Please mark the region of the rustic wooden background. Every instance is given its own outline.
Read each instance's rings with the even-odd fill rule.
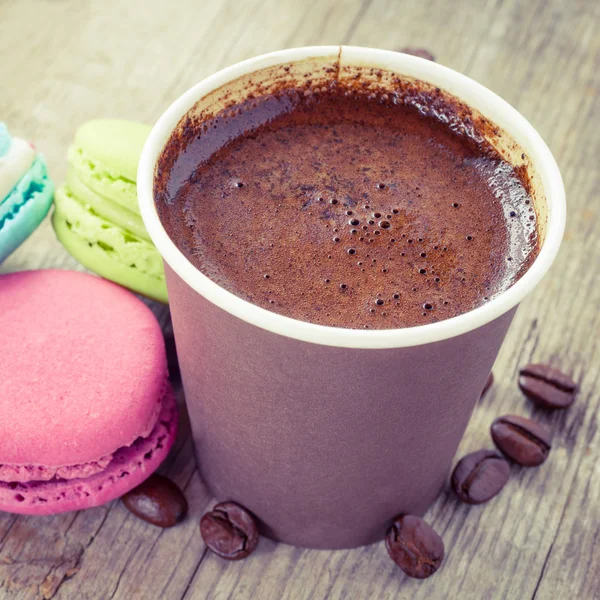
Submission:
[[[134,518],[118,501],[92,510],[46,518],[26,518],[0,514],[0,598],[139,599],[421,599],[600,599],[600,387],[600,269],[599,166],[600,3],[594,0],[499,0],[452,2],[445,0],[231,0],[181,1],[141,0],[90,2],[82,0],[0,0],[0,119],[6,121],[14,133],[34,140],[46,155],[52,175],[58,183],[65,177],[67,147],[77,125],[92,117],[109,116],[153,122],[178,95],[205,76],[226,65],[271,50],[303,45],[340,43],[398,49],[408,46],[429,48],[439,62],[474,77],[517,107],[543,135],[562,169],[568,195],[569,215],[565,240],[556,264],[534,294],[523,303],[495,367],[496,384],[476,409],[458,454],[490,445],[488,427],[496,416],[509,412],[533,416],[555,431],[555,444],[548,462],[539,469],[513,469],[511,480],[500,496],[480,508],[461,505],[447,489],[427,514],[427,520],[443,535],[448,555],[441,571],[424,582],[407,579],[388,559],[383,543],[347,552],[308,551],[262,540],[256,553],[245,561],[228,564],[206,551],[198,531],[198,519],[211,500],[195,472],[190,443],[183,436],[164,469],[186,490],[192,512],[182,525],[164,532]],[[574,406],[565,413],[548,414],[532,409],[515,386],[518,367],[530,361],[547,361],[573,374],[582,389]],[[47,221],[1,268],[5,272],[41,267],[79,268],[56,241]],[[2,366],[10,370],[10,348],[3,348]],[[156,309],[163,322],[166,310]]]

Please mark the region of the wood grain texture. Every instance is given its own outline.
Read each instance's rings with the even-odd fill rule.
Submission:
[[[210,1],[106,0],[102,3],[61,0],[0,0],[0,116],[15,134],[34,140],[47,156],[52,176],[61,182],[66,171],[66,149],[78,124],[92,117],[113,116],[152,122],[184,90],[220,67],[260,53],[286,47],[337,42],[394,49],[412,46],[429,48],[439,62],[470,75],[514,104],[543,135],[561,167],[570,206],[565,240],[554,267],[533,294],[521,306],[495,367],[496,383],[476,409],[457,455],[490,445],[488,426],[496,416],[509,412],[531,416],[550,427],[556,436],[549,460],[539,469],[513,469],[506,490],[487,505],[467,508],[446,489],[425,517],[444,537],[448,556],[441,571],[427,581],[408,580],[388,559],[383,543],[345,552],[308,551],[262,540],[256,553],[245,561],[228,564],[207,552],[198,533],[198,519],[211,501],[196,473],[185,423],[177,447],[162,469],[184,487],[192,508],[189,518],[176,529],[161,531],[136,519],[118,502],[80,513],[37,519],[0,514],[0,598],[131,599],[392,599],[600,598],[600,374],[600,259],[598,94],[600,85],[599,3],[582,0],[483,0],[475,2],[372,0],[214,0]],[[530,361],[546,361],[573,374],[582,391],[570,410],[548,414],[527,404],[516,387],[518,367]],[[1,272],[42,267],[80,268],[58,244],[48,221],[0,267]],[[167,309],[151,304],[165,327],[169,326]]]

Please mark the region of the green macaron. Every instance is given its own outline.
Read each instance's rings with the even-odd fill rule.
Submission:
[[[112,119],[98,119],[87,122],[77,130],[74,143],[68,151],[68,170],[66,182],[55,193],[55,209],[52,220],[58,239],[75,258],[89,269],[136,292],[165,303],[168,301],[162,260],[145,229],[138,207],[136,181],[137,167],[142,148],[151,128],[144,124]]]

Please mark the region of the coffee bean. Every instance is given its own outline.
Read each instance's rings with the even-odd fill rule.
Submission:
[[[483,398],[487,392],[491,387],[492,386],[494,381],[494,377],[493,372],[490,372],[487,379],[483,389],[481,393],[480,398]]]
[[[172,333],[166,333],[164,336],[169,377],[172,382],[178,382],[180,379],[180,373],[178,360],[174,336]]]
[[[423,58],[431,61],[435,61],[434,56],[427,50],[422,48],[408,47],[404,47],[400,52]]]
[[[444,557],[444,544],[442,538],[424,521],[420,518],[412,515],[399,515],[394,521],[387,533],[385,539],[387,551],[392,559],[408,576],[421,579],[427,578],[437,571]]]
[[[177,485],[167,478],[157,474],[153,474],[141,484],[123,496],[122,500],[127,509],[139,518],[156,526],[166,528],[171,527],[182,521],[186,514],[188,506],[185,497]]]
[[[201,535],[208,548],[221,557],[228,560],[237,560],[245,558],[255,550],[259,540],[257,525],[251,514],[245,509],[236,503],[232,502],[225,502],[216,505],[213,509],[202,517],[200,524]]]
[[[468,504],[478,504],[486,502],[499,493],[508,480],[510,468],[509,463],[495,452],[488,450],[481,450],[464,456],[457,464],[451,478],[451,483],[454,490],[459,499]]]
[[[506,456],[522,466],[538,466],[545,461],[551,448],[551,434],[546,428],[532,420],[515,415],[506,415],[496,419],[491,425],[491,434],[494,442],[500,451]]]
[[[577,390],[577,384],[565,374],[547,365],[541,364],[530,364],[520,369],[519,387],[528,398],[538,406],[548,409],[563,409],[568,407],[573,403]]]

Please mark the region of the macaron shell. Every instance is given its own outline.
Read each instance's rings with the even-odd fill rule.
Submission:
[[[138,162],[142,149],[151,130],[150,126],[141,123],[116,119],[96,119],[87,122],[80,126],[75,135],[75,146],[83,150],[89,159],[102,164],[103,170],[136,183]]]
[[[0,510],[14,513],[32,515],[47,515],[89,508],[104,504],[121,496],[140,484],[154,472],[167,456],[174,442],[177,431],[177,411],[175,397],[169,384],[167,382],[162,399],[162,409],[156,426],[146,438],[136,440],[133,444],[114,453],[112,460],[103,471],[86,478],[65,480],[59,479],[43,482],[19,483],[10,483],[0,482]]]
[[[0,328],[5,357],[0,382],[0,459],[3,464],[16,466],[43,465],[49,468],[67,467],[98,460],[150,433],[156,424],[167,374],[167,367],[163,336],[159,325],[149,308],[131,293],[112,283],[82,272],[51,270],[17,272],[0,276]]]
[[[54,192],[54,185],[48,176],[46,166],[42,156],[38,155],[28,172],[22,177],[9,195],[0,205],[0,263],[5,259],[24,242],[43,221],[51,206]]]
[[[168,299],[161,256],[153,244],[130,233],[95,214],[93,210],[84,207],[73,195],[68,188],[62,187],[57,190],[55,201],[55,210],[52,217],[53,226],[58,239],[73,256],[86,267],[104,277],[160,302],[167,303]]]

